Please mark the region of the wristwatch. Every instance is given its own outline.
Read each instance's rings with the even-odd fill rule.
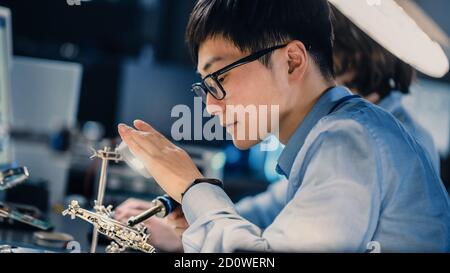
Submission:
[[[25,167],[19,167],[17,168],[13,168],[0,171],[0,190],[4,190],[12,187],[24,181],[29,177],[29,173],[27,168]]]
[[[182,199],[189,189],[196,185],[200,183],[207,183],[215,185],[220,187],[223,188],[223,183],[221,180],[212,178],[201,178],[194,180],[190,186],[181,194]]]

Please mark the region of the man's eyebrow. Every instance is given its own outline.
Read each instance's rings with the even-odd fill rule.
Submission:
[[[213,57],[207,62],[206,63],[203,68],[203,71],[208,71],[212,64],[215,62],[223,60],[223,58],[218,56],[214,57]],[[197,72],[198,73],[200,74],[201,73]]]

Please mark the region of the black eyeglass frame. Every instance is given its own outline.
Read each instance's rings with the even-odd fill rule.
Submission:
[[[200,88],[202,89],[205,96],[206,97],[208,93],[212,95],[215,99],[219,100],[223,100],[226,96],[226,92],[219,80],[219,76],[228,72],[233,69],[246,64],[257,60],[267,54],[273,51],[287,46],[287,44],[282,44],[284,45],[279,45],[264,49],[256,52],[250,55],[240,59],[204,77],[201,82],[195,83],[192,85],[191,90],[194,93],[198,95],[195,89]],[[223,96],[221,97],[216,96],[210,88],[205,82],[205,81],[210,78],[217,84],[217,86],[221,89]]]

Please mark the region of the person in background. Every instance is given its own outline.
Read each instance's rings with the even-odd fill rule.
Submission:
[[[402,104],[402,96],[410,92],[410,87],[415,77],[415,71],[412,67],[396,57],[377,43],[353,23],[337,9],[331,5],[332,13],[332,20],[335,34],[334,41],[334,69],[336,81],[340,84],[346,86],[356,93],[362,96],[366,99],[384,109],[396,117],[405,128],[426,150],[437,172],[440,173],[440,158],[431,135],[411,117]]]

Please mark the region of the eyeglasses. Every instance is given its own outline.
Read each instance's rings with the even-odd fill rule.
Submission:
[[[226,96],[226,92],[221,84],[219,79],[220,75],[224,74],[228,72],[233,69],[245,64],[252,62],[275,50],[285,47],[287,44],[279,45],[265,49],[261,50],[230,64],[219,70],[210,74],[203,78],[201,82],[196,83],[192,85],[191,90],[196,96],[201,97],[203,102],[206,103],[206,98],[208,93],[212,95],[215,99],[219,100],[223,100]]]

